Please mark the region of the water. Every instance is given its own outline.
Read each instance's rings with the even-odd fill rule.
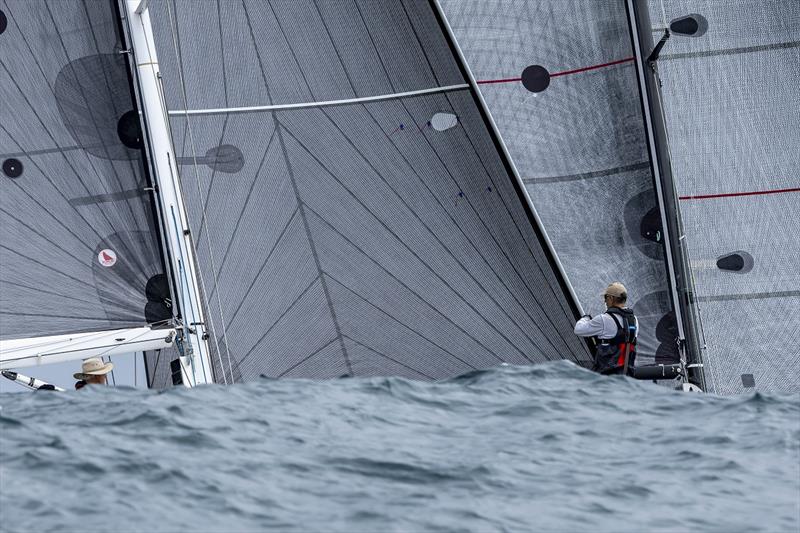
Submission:
[[[303,531],[601,531],[686,530],[796,532],[800,527],[800,396],[753,395],[727,398],[677,392],[620,377],[603,378],[565,362],[535,367],[491,370],[436,384],[393,379],[351,379],[332,382],[274,381],[158,393],[131,389],[98,389],[74,393],[0,394],[0,529],[79,531],[248,531],[269,529]]]

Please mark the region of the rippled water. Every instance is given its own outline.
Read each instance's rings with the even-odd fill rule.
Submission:
[[[74,393],[0,394],[0,529],[79,531],[244,531],[269,529],[305,531],[640,531],[645,530],[792,531],[800,530],[800,395],[724,397],[677,392],[620,377],[600,377],[565,362],[528,368],[501,368],[435,384],[393,379],[347,379],[330,382],[276,381],[155,393],[131,389],[96,389]]]

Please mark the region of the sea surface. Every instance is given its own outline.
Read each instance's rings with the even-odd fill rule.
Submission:
[[[330,381],[268,380],[242,385],[176,389],[160,393],[124,388],[0,395],[0,530],[5,531],[565,531],[654,531],[797,532],[800,528],[800,395],[753,395],[729,397],[679,392],[622,377],[603,377],[563,362],[533,367],[504,367],[437,383],[381,378]]]

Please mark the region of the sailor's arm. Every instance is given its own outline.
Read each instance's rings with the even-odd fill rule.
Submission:
[[[574,333],[579,336],[584,337],[592,337],[601,335],[604,330],[604,323],[601,313],[593,318],[589,315],[585,315],[576,322],[574,329]]]

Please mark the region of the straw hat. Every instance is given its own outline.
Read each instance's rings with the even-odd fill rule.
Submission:
[[[74,378],[80,380],[86,379],[91,376],[100,375],[104,375],[110,372],[114,366],[112,362],[104,363],[101,358],[93,357],[83,361],[82,366],[82,371],[78,373],[73,374]]]

